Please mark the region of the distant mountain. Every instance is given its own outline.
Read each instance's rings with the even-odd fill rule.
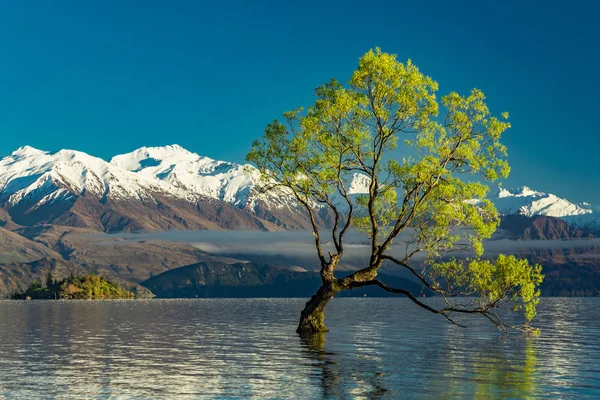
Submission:
[[[528,216],[520,214],[510,214],[502,217],[500,226],[497,232],[497,236],[513,239],[534,240],[563,240],[585,238],[591,238],[595,236],[586,229],[579,229],[571,225],[562,219],[554,217],[540,215]]]
[[[0,160],[0,226],[11,224],[9,228],[50,224],[87,228],[105,232],[177,229],[235,229],[254,230],[303,229],[309,227],[306,213],[289,193],[260,193],[259,172],[253,166],[215,160],[189,151],[177,145],[159,147],[143,147],[132,152],[115,156],[108,162],[82,152],[67,150],[51,153],[26,146],[20,148]],[[525,186],[514,189],[497,188],[490,196],[501,215],[512,215],[557,217],[578,228],[600,232],[600,207],[586,203],[576,204],[552,194],[543,193]],[[368,192],[369,178],[360,174],[353,174],[345,180],[351,199]],[[325,208],[315,204],[320,224],[331,224],[332,216]],[[332,200],[344,209],[346,203],[339,195]]]
[[[526,186],[515,189],[510,189],[498,188],[495,194],[492,198],[499,212],[503,214],[519,214],[528,216],[541,215],[553,217],[560,217],[589,214],[591,211],[554,195],[536,191]]]
[[[3,265],[18,262],[31,262],[45,257],[56,258],[60,258],[60,255],[55,251],[42,244],[32,241],[14,232],[1,228],[0,229],[0,270]]]
[[[51,257],[45,257],[30,261],[24,260],[19,262],[0,263],[0,298],[10,298],[15,292],[25,290],[34,281],[41,283],[45,282],[48,272],[51,272],[55,279],[63,279],[72,274],[78,274],[85,273],[85,269],[80,266],[64,261],[64,260]]]
[[[600,232],[600,206],[595,206],[588,203],[576,204],[555,195],[536,191],[525,186],[515,189],[510,189],[498,188],[490,197],[499,212],[504,215],[522,215],[530,217],[537,216],[557,217],[578,228],[583,228],[595,232]]]
[[[192,153],[177,145],[161,147],[144,147],[127,154],[118,155],[108,162],[79,151],[67,150],[51,153],[26,146],[20,148],[0,160],[0,226],[9,222],[17,226],[33,226],[41,224],[53,224],[91,229],[107,232],[176,229],[230,229],[259,230],[302,229],[310,227],[305,210],[288,193],[260,193],[259,173],[254,167],[223,161],[218,161]],[[331,213],[316,204],[319,224],[331,224]],[[350,187],[360,187],[360,183],[349,182]]]
[[[110,279],[124,289],[141,293],[137,284],[142,281],[171,269],[200,262],[237,263],[239,260],[209,254],[186,243],[162,242],[158,240],[128,240],[96,232],[92,230],[52,225],[19,228],[14,232],[0,228],[0,298],[8,297],[16,291],[25,289],[34,280],[45,282],[47,273],[51,272],[56,279],[62,279],[72,273],[78,274],[95,273]]]
[[[176,144],[162,147],[143,147],[130,153],[114,156],[111,161],[111,165],[134,173],[151,181],[160,181],[194,196],[198,195],[225,202],[282,228],[288,229],[307,228],[309,224],[304,209],[298,205],[292,196],[279,193],[259,193],[259,171],[249,164],[243,165],[225,161],[219,161],[193,153]],[[327,221],[327,215],[320,215]]]
[[[600,296],[600,247],[597,239],[592,240],[595,236],[588,230],[584,228],[577,228],[560,218],[541,215],[528,216],[519,214],[509,214],[502,217],[501,223],[493,239],[509,239],[508,246],[503,252],[511,252],[532,262],[542,264],[545,278],[541,286],[541,292],[543,296]]]
[[[270,230],[281,229],[275,224],[238,208],[228,203],[156,178],[148,178],[142,173],[132,172],[81,152],[66,150],[50,153],[25,146],[0,160],[0,205],[14,224],[25,226],[52,224],[86,228],[109,232],[128,230],[201,229],[257,229]]]
[[[53,279],[60,280],[64,279],[71,275],[82,275],[96,271],[68,261],[59,258],[45,257],[34,261],[5,263],[0,264],[0,298],[9,298],[17,292],[25,290],[34,281],[39,283],[44,287],[48,273],[52,274]],[[100,271],[101,276],[110,280],[121,289],[133,292],[139,298],[150,298],[154,295],[147,289],[134,282],[122,278],[116,274],[106,271]]]
[[[23,241],[46,249],[51,254],[45,257],[61,258],[71,263],[82,266],[92,272],[100,273],[104,275],[117,275],[124,279],[134,282],[139,282],[174,268],[199,262],[213,262],[234,263],[240,260],[211,255],[187,243],[166,242],[158,240],[128,240],[110,235],[102,234],[89,230],[51,225],[45,225],[28,228],[20,228],[14,235],[20,234]]]
[[[313,295],[320,285],[320,276],[317,272],[298,269],[287,269],[270,265],[250,263],[231,264],[217,263],[199,263],[171,270],[142,282],[141,285],[149,289],[159,298],[230,297],[309,297]],[[390,286],[401,287],[410,291],[413,295],[418,296],[422,293],[430,294],[425,290],[419,284],[404,278],[380,274],[379,278]],[[394,295],[375,287],[366,287],[338,294],[355,297],[388,297]]]
[[[259,177],[258,171],[249,165],[242,165],[224,161],[217,161],[191,152],[177,145],[171,145],[162,147],[143,147],[130,153],[114,156],[110,162],[111,166],[136,173],[136,175],[152,181],[166,182],[172,187],[182,190],[187,193],[193,193],[227,202],[239,208],[247,208],[256,198],[255,188]],[[287,203],[284,199],[273,196],[269,200],[273,206],[285,207]]]

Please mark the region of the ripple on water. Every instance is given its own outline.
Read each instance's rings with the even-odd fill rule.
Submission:
[[[335,299],[328,307],[327,323],[332,332],[309,338],[300,338],[294,332],[297,316],[305,301],[300,299],[215,299],[89,302],[22,302],[0,301],[0,397],[17,398],[155,398],[242,397],[279,398],[498,398],[595,398],[600,396],[600,344],[596,339],[600,332],[600,299],[542,299],[536,323],[542,330],[542,336],[501,335],[483,320],[468,319],[469,329],[462,329],[418,309],[405,299],[383,299]]]

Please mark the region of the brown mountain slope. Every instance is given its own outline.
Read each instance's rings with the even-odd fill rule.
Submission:
[[[504,235],[512,239],[535,240],[555,240],[566,239],[587,238],[594,237],[590,232],[580,229],[575,228],[563,220],[555,217],[539,216],[529,217],[521,215],[508,215],[503,217],[497,233],[500,235]]]
[[[11,218],[7,210],[0,208],[0,227],[4,228],[8,230],[13,230],[19,227],[19,225],[14,223]]]
[[[31,262],[45,257],[56,258],[61,258],[61,256],[55,251],[42,244],[36,243],[15,233],[0,227],[0,265],[17,262]]]
[[[0,298],[8,298],[17,291],[21,291],[25,289],[34,281],[44,283],[49,272],[51,272],[54,279],[63,279],[72,273],[77,274],[82,274],[88,271],[74,264],[59,259],[51,258],[43,258],[29,262],[17,262],[0,265]]]
[[[147,289],[133,282],[124,279],[110,271],[99,269],[90,270],[73,263],[62,260],[51,258],[43,258],[35,261],[6,264],[0,265],[0,298],[10,298],[15,292],[22,291],[28,287],[34,280],[44,286],[49,272],[54,280],[61,280],[72,274],[81,275],[92,272],[100,275],[125,290],[132,291],[138,298],[149,298],[153,297],[152,293]]]
[[[116,201],[111,199],[104,199],[85,193],[81,195],[72,194],[55,201],[42,204],[22,202],[15,206],[4,204],[6,214],[14,223],[24,226],[32,226],[50,224],[90,229],[105,232],[181,229],[211,230],[230,229],[263,230],[278,230],[282,228],[274,223],[264,220],[222,201],[206,198],[196,201],[190,201],[156,193],[152,194],[152,200],[135,200],[129,199]]]
[[[115,274],[127,280],[138,282],[171,269],[203,261],[207,262],[214,261],[233,263],[238,260],[211,255],[188,244],[150,240],[141,240],[137,241],[125,240],[119,237],[96,232],[86,229],[49,225],[30,228],[24,228],[17,231],[22,235],[59,253],[64,259],[90,270],[101,270],[107,273]]]

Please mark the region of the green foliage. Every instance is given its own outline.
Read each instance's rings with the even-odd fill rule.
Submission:
[[[542,267],[538,264],[531,266],[527,259],[519,259],[513,256],[499,255],[495,261],[476,259],[460,260],[456,259],[446,262],[434,263],[430,266],[431,270],[430,275],[437,281],[445,282],[447,292],[454,292],[463,296],[475,296],[479,307],[497,308],[504,302],[511,302],[515,311],[522,310],[527,321],[531,321],[536,313],[536,307],[539,301],[540,290],[536,288],[543,282]]]
[[[135,297],[133,293],[124,290],[107,280],[97,275],[91,274],[80,276],[72,275],[60,281],[54,281],[50,273],[48,275],[46,288],[42,288],[37,281],[32,282],[29,288],[21,293],[17,293],[12,297],[15,299],[24,299],[28,298],[35,299],[92,299],[130,299]]]
[[[437,100],[438,83],[422,73],[409,59],[405,64],[378,49],[368,51],[361,59],[347,86],[334,80],[316,89],[316,102],[306,110],[298,109],[285,113],[283,122],[276,120],[267,126],[263,138],[254,142],[247,159],[258,167],[266,190],[281,190],[294,196],[310,215],[323,270],[335,268],[343,252],[343,234],[350,225],[367,235],[372,245],[372,254],[368,266],[343,282],[370,280],[382,264],[395,239],[402,231],[409,234],[405,257],[400,262],[405,265],[416,253],[426,253],[427,261],[422,271],[412,270],[417,277],[445,296],[452,296],[452,288],[458,286],[490,304],[509,298],[531,320],[539,294],[537,288],[542,278],[540,267],[509,257],[500,257],[494,262],[482,260],[438,262],[446,252],[457,249],[470,250],[478,257],[483,254],[483,240],[492,236],[500,221],[494,205],[486,198],[489,183],[508,176],[507,148],[501,142],[502,134],[511,127],[506,112],[497,117],[491,114],[482,91],[474,88],[466,97],[453,92]],[[332,235],[337,252],[326,261],[321,248],[319,225],[314,212],[319,207],[326,207],[336,215]],[[352,200],[347,191],[348,178],[356,172],[369,178],[369,193]],[[397,154],[399,145],[407,155],[401,158]],[[346,207],[339,207],[340,199],[346,202]]]
[[[47,275],[46,282],[46,287],[49,287],[53,285],[54,284],[54,280],[51,271],[49,271]]]

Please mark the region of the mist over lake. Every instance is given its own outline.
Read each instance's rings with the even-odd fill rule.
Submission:
[[[224,231],[202,230],[176,230],[172,231],[125,233],[118,233],[107,236],[94,234],[88,236],[103,241],[109,238],[127,241],[157,240],[171,242],[178,242],[191,244],[200,249],[210,253],[226,255],[233,254],[276,255],[290,256],[317,261],[312,232],[304,230],[267,232],[261,231]],[[600,246],[600,238],[593,237],[585,238],[537,240],[512,239],[500,228],[491,239],[484,241],[486,254],[492,256],[501,253],[512,252],[517,253],[523,250],[543,250],[589,248]],[[369,253],[369,244],[364,234],[351,229],[346,236],[349,257],[366,258]],[[395,243],[394,250],[395,254],[404,254],[406,243],[412,233],[409,231],[402,234]],[[326,250],[333,250],[333,243],[325,238],[324,242]],[[457,254],[469,255],[473,253],[464,251]],[[409,246],[410,250],[415,246]]]

